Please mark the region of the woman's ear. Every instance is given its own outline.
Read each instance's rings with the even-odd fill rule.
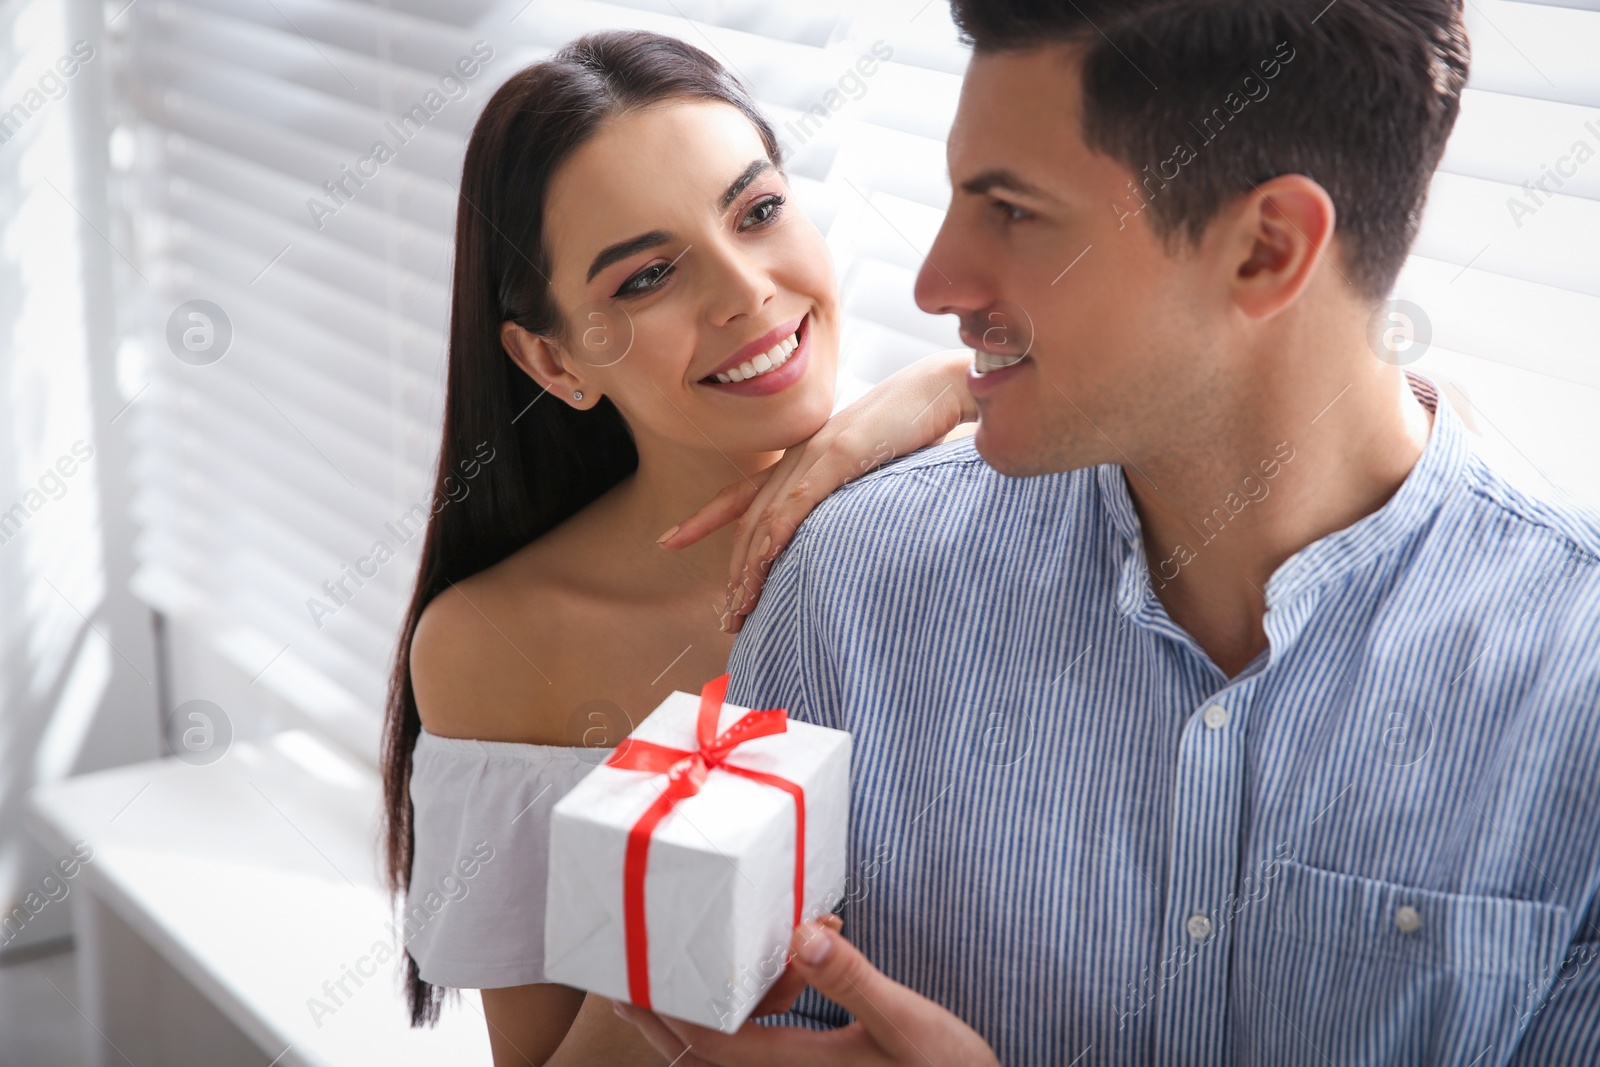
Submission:
[[[530,332],[513,321],[507,320],[501,326],[502,345],[507,354],[528,376],[555,396],[577,409],[586,410],[597,404],[601,394],[597,386],[569,370],[560,345],[551,339]]]

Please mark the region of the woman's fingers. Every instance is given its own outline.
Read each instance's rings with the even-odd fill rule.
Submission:
[[[738,583],[728,609],[730,621],[737,621],[753,612],[758,602],[773,560],[781,551],[782,545],[774,542],[770,532],[763,536],[762,542],[747,549],[746,563],[741,567],[741,579]],[[732,632],[736,632],[739,626],[735,625]],[[771,529],[764,524],[763,529]]]
[[[773,561],[783,551],[804,519],[831,493],[881,463],[875,456],[859,457],[856,450],[837,439],[799,462],[794,470],[772,478],[757,497],[748,513],[755,517],[742,541],[745,553],[741,557],[736,543],[735,566],[739,578],[728,610],[734,616],[749,615],[757,605]]]
[[[964,348],[930,356],[892,375],[834,416],[806,442],[788,449],[758,493],[751,494],[736,532],[722,629],[737,632],[742,617],[754,609],[771,563],[809,513],[832,491],[903,454],[940,442],[954,426],[978,416],[965,383],[972,353]]]
[[[774,466],[760,491],[754,495],[745,512],[743,520],[736,530],[730,561],[730,578],[724,614],[725,630],[732,616],[739,614],[738,607],[760,585],[748,564],[753,547],[760,549],[766,542],[768,534],[766,517],[777,496],[810,461],[811,444],[792,449]]]
[[[810,468],[803,476],[792,479],[776,497],[764,513],[758,530],[753,530],[743,569],[752,577],[752,596],[739,608],[741,614],[747,614],[754,609],[756,599],[770,572],[771,564],[783,551],[804,519],[831,493],[853,479],[853,474],[838,472],[838,462],[823,460]]]
[[[763,518],[756,526],[742,549],[744,562],[739,566],[739,579],[735,584],[727,607],[730,618],[739,618],[752,612],[760,596],[772,561],[781,550],[781,545],[775,543],[771,519]],[[739,559],[740,548],[736,548],[735,559]]]
[[[713,499],[679,524],[666,531],[657,542],[664,548],[670,550],[680,549],[691,545],[745,513],[771,475],[773,467],[746,478],[742,478],[720,490]]]

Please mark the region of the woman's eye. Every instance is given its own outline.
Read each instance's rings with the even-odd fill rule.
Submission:
[[[675,260],[670,263],[659,263],[648,266],[625,281],[614,294],[614,299],[645,294],[659,287],[674,271]],[[772,195],[753,205],[740,222],[740,231],[771,224],[780,214],[786,199],[778,195]]]
[[[657,263],[645,268],[625,281],[613,297],[623,297],[637,295],[647,292],[659,286],[673,271],[673,264]]]
[[[753,205],[742,221],[740,226],[741,230],[770,223],[781,213],[785,200],[783,196],[773,195]]]

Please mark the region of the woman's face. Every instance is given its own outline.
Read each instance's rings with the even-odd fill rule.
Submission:
[[[828,248],[817,230],[789,199],[788,185],[769,160],[756,129],[738,110],[719,102],[682,101],[615,118],[562,165],[549,187],[546,214],[553,295],[568,329],[556,348],[568,371],[578,376],[587,407],[598,393],[610,396],[643,446],[645,437],[699,449],[751,453],[784,449],[814,434],[831,414],[837,374],[839,325],[836,287]]]

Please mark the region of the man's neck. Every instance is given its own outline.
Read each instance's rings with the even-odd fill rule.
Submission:
[[[1296,552],[1382,508],[1404,481],[1426,446],[1432,420],[1398,369],[1375,361],[1356,375],[1324,375],[1314,387],[1298,381],[1275,396],[1254,396],[1231,432],[1182,445],[1126,474],[1140,519],[1153,588],[1172,620],[1185,629],[1229,678],[1239,674],[1265,647],[1265,588],[1273,573]]]

